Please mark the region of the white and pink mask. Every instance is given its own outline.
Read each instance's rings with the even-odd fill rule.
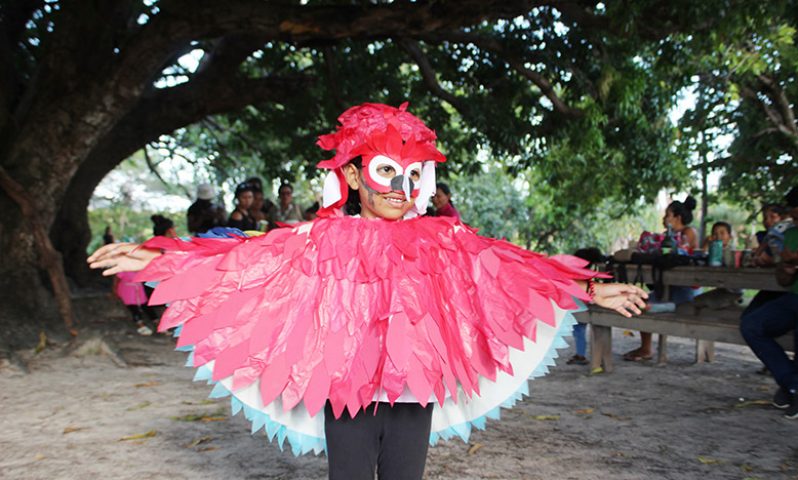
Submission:
[[[332,170],[325,179],[322,206],[319,215],[324,216],[341,207],[346,201],[348,189],[343,176],[342,167],[357,157],[361,158],[363,175],[368,187],[379,193],[397,192],[415,200],[414,206],[405,217],[411,217],[424,214],[430,197],[436,192],[435,163],[445,161],[445,157],[435,147],[435,133],[424,125],[419,119],[406,111],[407,103],[402,104],[398,109],[387,105],[367,103],[349,109],[339,117],[340,127],[333,133],[319,137],[319,146],[327,150],[336,149],[336,154],[333,158],[320,162],[318,166]]]

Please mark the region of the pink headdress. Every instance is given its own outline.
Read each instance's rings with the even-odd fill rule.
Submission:
[[[336,150],[332,158],[319,162],[318,167],[332,170],[325,179],[322,207],[318,215],[324,216],[341,207],[347,201],[348,189],[341,168],[358,156],[363,159],[364,175],[371,188],[383,192],[392,191],[391,183],[369,173],[369,164],[374,159],[392,163],[400,174],[405,172],[404,191],[407,198],[416,197],[415,205],[407,215],[411,217],[424,213],[430,196],[435,193],[435,162],[445,162],[445,157],[435,146],[436,134],[418,118],[406,111],[407,101],[397,108],[382,104],[368,103],[349,108],[338,119],[341,125],[332,133],[320,136],[317,143],[323,150]],[[406,179],[412,169],[420,178],[416,185]]]

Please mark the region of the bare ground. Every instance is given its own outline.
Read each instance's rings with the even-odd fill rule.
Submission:
[[[669,351],[671,362],[666,366],[618,361],[614,373],[590,376],[587,367],[564,365],[565,351],[551,375],[532,383],[533,396],[503,415],[502,422],[490,422],[486,431],[473,433],[470,445],[453,440],[430,449],[426,479],[763,479],[798,478],[798,421],[788,421],[767,404],[774,390],[771,378],[755,374],[760,365],[745,347],[718,345],[716,363],[692,365],[693,343],[672,338]],[[183,367],[185,354],[173,351],[170,337],[141,337],[129,331],[105,334],[108,344],[92,339],[77,349],[54,345],[37,354],[32,351],[18,352],[18,361],[0,369],[0,479],[326,479],[325,457],[305,456],[298,458],[270,443],[262,434],[250,435],[248,423],[240,416],[231,417],[227,400],[207,400],[210,386],[191,382],[193,370]],[[615,352],[631,349],[637,341],[616,331]]]

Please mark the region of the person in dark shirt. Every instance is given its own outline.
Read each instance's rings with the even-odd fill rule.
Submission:
[[[258,229],[267,231],[276,228],[276,208],[274,204],[270,199],[266,198],[262,180],[258,177],[250,177],[244,182],[253,185],[253,190],[254,200],[249,209],[249,213],[254,219],[258,225]],[[266,229],[262,228],[264,220],[266,223]]]
[[[250,213],[249,210],[254,200],[254,186],[245,182],[240,184],[236,187],[235,194],[236,208],[231,214],[228,220],[228,227],[237,228],[244,231],[257,229],[257,223]]]
[[[225,225],[226,213],[224,207],[214,204],[212,200],[215,196],[214,191],[212,186],[208,184],[200,184],[197,189],[197,199],[189,208],[187,213],[188,227],[189,232],[195,235],[206,232],[212,228]]]
[[[742,315],[740,325],[740,332],[753,353],[762,361],[777,383],[778,388],[772,400],[772,406],[785,410],[784,417],[791,419],[798,419],[798,364],[794,358],[790,358],[776,340],[779,337],[792,333],[795,342],[798,342],[798,283],[794,274],[798,266],[798,228],[793,225],[784,232],[782,250],[778,253],[780,261],[776,269],[777,279],[781,285],[787,287],[787,291],[777,298],[768,301],[753,309],[749,307]],[[798,216],[798,187],[793,187],[784,198],[790,210],[786,215],[794,219]]]

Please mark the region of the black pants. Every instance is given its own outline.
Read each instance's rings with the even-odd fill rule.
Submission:
[[[345,410],[339,419],[335,419],[329,401],[325,407],[325,432],[330,480],[373,480],[376,471],[380,480],[420,480],[423,475],[430,433],[433,404],[429,404],[425,407],[415,403],[395,403],[393,407],[386,403],[380,403],[374,415],[375,402],[364,411],[359,411],[353,420]]]

